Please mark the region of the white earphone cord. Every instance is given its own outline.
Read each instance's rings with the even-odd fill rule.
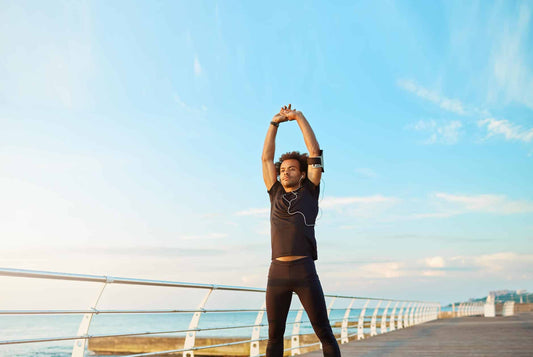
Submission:
[[[299,213],[303,217],[304,221],[304,224],[309,227],[314,227],[316,223],[316,219],[317,221],[322,215],[322,211],[319,204],[319,210],[320,216],[315,219],[315,224],[308,224],[305,215],[300,211],[296,211],[291,213],[290,210],[292,202],[297,199],[297,194],[296,192],[302,187],[300,183],[300,187],[297,190],[289,192],[295,196],[292,200],[288,200],[285,196],[286,195],[282,195],[282,198],[288,203],[287,212],[290,215],[294,215]],[[322,202],[324,195],[324,189],[322,192],[322,199],[319,200],[319,203]],[[321,182],[324,182],[324,186],[325,188],[325,183],[321,178]]]

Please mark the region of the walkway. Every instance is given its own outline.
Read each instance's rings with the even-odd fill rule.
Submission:
[[[533,313],[522,313],[514,316],[489,318],[481,317],[468,317],[438,320],[362,340],[341,345],[341,352],[343,357],[362,356],[368,357],[387,356],[397,356],[401,357],[414,356],[508,356],[516,357],[523,356],[533,356]],[[305,354],[305,357],[317,357],[322,356],[321,350]]]

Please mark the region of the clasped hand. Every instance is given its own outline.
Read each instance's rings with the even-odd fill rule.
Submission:
[[[273,121],[279,123],[287,121],[297,120],[302,114],[300,111],[296,111],[295,109],[291,109],[291,104],[287,105],[289,106],[282,106],[280,112],[276,114],[273,118]]]

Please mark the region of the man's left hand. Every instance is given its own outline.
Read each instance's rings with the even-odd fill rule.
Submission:
[[[291,109],[291,104],[287,105],[289,106],[285,106],[281,108],[280,113],[282,116],[286,117],[289,121],[296,120],[304,115],[299,111],[294,110],[296,109]]]

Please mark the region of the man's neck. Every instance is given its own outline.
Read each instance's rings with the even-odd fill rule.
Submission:
[[[287,193],[290,192],[296,191],[300,189],[302,187],[300,182],[300,184],[296,186],[292,186],[288,187],[282,185],[284,189]]]

